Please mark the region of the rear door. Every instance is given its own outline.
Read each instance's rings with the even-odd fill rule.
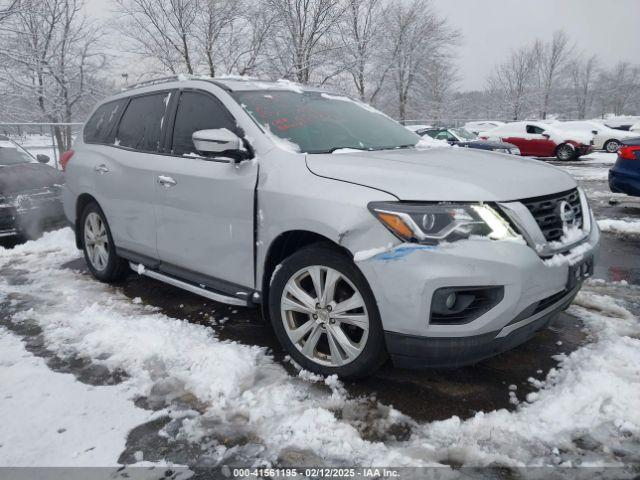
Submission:
[[[237,131],[236,121],[218,98],[208,91],[185,89],[179,94],[169,152],[155,166],[155,187],[158,223],[157,232],[157,246],[162,270],[211,286],[227,293],[236,294],[236,287],[254,287],[254,195],[258,170],[257,162],[245,161],[238,164],[220,159],[201,157],[196,153],[191,136],[197,130],[225,128],[233,132]]]
[[[100,202],[111,228],[114,241],[118,248],[139,256],[141,261],[157,260],[156,239],[155,194],[156,164],[161,155],[166,127],[167,106],[172,95],[172,91],[162,91],[135,96],[130,99],[115,131],[108,155],[94,164],[94,173],[98,180],[100,195]]]

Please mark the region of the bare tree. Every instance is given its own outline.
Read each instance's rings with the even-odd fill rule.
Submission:
[[[609,71],[604,73],[601,78],[601,89],[600,93],[603,104],[608,105],[612,113],[618,115],[622,115],[628,113],[627,108],[634,97],[640,90],[640,67],[632,65],[627,62],[620,62]]]
[[[285,77],[291,76],[296,80],[303,84],[309,83],[313,72],[326,57],[327,52],[337,49],[330,38],[330,32],[336,27],[338,19],[344,10],[339,0],[265,0],[265,5],[276,15],[275,22],[274,36],[275,46],[282,68]]]
[[[399,118],[403,122],[406,118],[407,108],[417,84],[427,81],[426,74],[432,66],[443,59],[448,57],[448,51],[451,46],[455,45],[459,37],[458,32],[449,27],[445,19],[441,18],[432,10],[429,0],[414,0],[410,4],[394,3],[387,8],[384,15],[388,23],[385,27],[389,41],[387,49],[388,61],[392,63],[391,74],[396,92]]]
[[[259,72],[263,62],[270,58],[267,52],[268,43],[273,31],[275,14],[268,9],[264,3],[252,4],[249,9],[249,2],[238,7],[238,17],[229,25],[229,29],[220,46],[221,61],[226,72],[230,74],[251,75]]]
[[[16,12],[16,7],[18,3],[18,0],[12,0],[7,3],[3,1],[0,5],[0,24],[10,16]]]
[[[378,57],[377,50],[383,41],[382,35],[383,15],[382,0],[347,0],[345,13],[339,25],[340,37],[342,41],[345,69],[351,77],[358,96],[363,101],[374,102],[385,80],[391,64],[384,65],[377,61]]]
[[[215,58],[217,50],[223,34],[227,29],[232,29],[233,24],[239,16],[238,10],[240,3],[233,0],[201,0],[198,8],[195,24],[195,36],[197,47],[205,57],[208,70],[211,77],[215,77],[216,73],[216,62]]]
[[[524,111],[532,89],[532,80],[536,65],[536,53],[532,48],[526,47],[522,47],[517,50],[513,51],[508,59],[504,62],[496,66],[495,72],[489,80],[489,86],[493,91],[500,92],[508,106],[510,117],[514,120],[520,119]]]
[[[582,119],[586,118],[587,114],[593,102],[595,85],[598,68],[598,61],[597,56],[593,55],[585,59],[579,58],[570,62],[568,69],[570,80],[570,88],[572,91],[576,109],[577,118]]]
[[[540,115],[542,119],[546,119],[548,112],[550,99],[552,95],[557,82],[557,78],[565,66],[571,52],[569,44],[569,39],[565,32],[561,30],[555,32],[552,38],[549,42],[545,43],[538,41],[534,44],[534,54],[536,58],[540,78],[541,96]]]
[[[194,31],[196,18],[200,14],[197,0],[114,0],[121,9],[123,21],[119,30],[126,37],[133,41],[133,52],[141,56],[154,58],[160,62],[164,69],[174,73],[186,70],[190,74],[194,73],[193,53]]]
[[[82,13],[84,2],[80,0],[20,0],[15,14],[8,19],[9,27],[0,34],[0,79],[7,85],[18,114],[28,115],[29,120],[33,119],[34,109],[50,122],[71,122],[76,111],[80,108],[82,101],[94,94],[95,84],[92,77],[104,66],[105,57],[98,45],[101,33],[98,25],[89,23]],[[57,126],[54,131],[59,148],[61,152],[69,148],[71,143],[71,128]]]

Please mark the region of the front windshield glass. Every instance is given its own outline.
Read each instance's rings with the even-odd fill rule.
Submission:
[[[456,129],[452,129],[453,132],[459,137],[465,140],[474,140],[478,137],[476,135],[463,128],[458,128]]]
[[[34,158],[23,149],[11,141],[7,140],[0,140],[0,166],[4,166],[34,162]]]
[[[292,143],[303,153],[329,153],[341,149],[378,150],[414,147],[422,138],[408,130],[385,115],[366,105],[343,96],[336,96],[318,92],[306,92],[300,93],[292,91],[261,90],[235,92],[234,97],[254,118],[261,125],[280,138]]]

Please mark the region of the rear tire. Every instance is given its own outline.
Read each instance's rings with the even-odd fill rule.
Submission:
[[[618,150],[621,144],[618,140],[613,139],[606,141],[603,146],[604,150],[609,153],[617,153]]]
[[[286,259],[275,272],[269,294],[269,310],[272,325],[280,343],[295,361],[305,369],[321,375],[336,375],[345,379],[356,379],[371,375],[383,364],[387,357],[381,319],[374,296],[364,276],[348,256],[329,246],[317,244],[303,248]]]
[[[93,276],[100,281],[109,283],[118,281],[123,279],[129,271],[128,263],[123,259],[117,256],[110,229],[103,211],[96,202],[92,202],[85,207],[80,218],[80,237],[82,241],[82,246],[86,263]]]
[[[573,146],[569,144],[565,143],[557,147],[556,152],[556,156],[559,161],[569,161],[577,157],[577,153]]]

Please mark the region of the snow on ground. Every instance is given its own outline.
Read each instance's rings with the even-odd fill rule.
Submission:
[[[640,220],[635,220],[631,219],[627,220],[621,219],[603,219],[598,221],[598,225],[601,231],[621,234],[625,234],[640,235]]]
[[[0,402],[0,466],[31,466],[35,464],[51,466],[117,466],[116,460],[124,448],[127,434],[130,429],[149,419],[150,412],[135,407],[130,400],[130,385],[126,383],[114,386],[93,386],[78,382],[72,374],[53,373],[42,358],[36,357],[25,349],[19,338],[0,326],[0,382],[2,388]]]
[[[611,153],[599,151],[597,151],[581,157],[575,163],[582,164],[603,164],[612,165],[616,163],[617,157],[617,153]]]
[[[528,465],[615,465],[639,461],[640,429],[640,323],[621,300],[585,289],[570,311],[583,319],[592,342],[559,359],[561,364],[544,378],[530,380],[539,390],[522,399],[516,411],[480,412],[466,422],[456,417],[421,425],[391,408],[377,405],[376,430],[383,432],[395,424],[409,424],[413,433],[407,441],[375,441],[366,438],[356,418],[370,406],[361,399],[349,398],[339,381],[306,374],[291,377],[264,349],[217,339],[212,329],[163,315],[156,308],[133,302],[112,287],[98,283],[86,275],[60,267],[78,256],[70,229],[62,229],[11,250],[0,250],[0,301],[8,301],[16,307],[10,323],[38,322],[48,348],[59,356],[82,355],[113,370],[121,369],[130,377],[121,386],[97,387],[126,417],[112,433],[94,441],[104,442],[99,454],[102,462],[122,448],[123,429],[144,418],[132,405],[122,405],[124,395],[131,399],[141,396],[162,407],[172,419],[172,429],[164,428],[162,435],[199,444],[214,465],[243,458],[244,464],[269,464],[291,450],[305,456],[306,464],[417,466],[438,464],[523,466]],[[38,392],[43,382],[26,380],[25,375],[67,376],[42,372],[43,364],[28,357],[22,358],[14,339],[4,336],[0,344],[8,347],[3,357],[17,362],[8,384],[25,399]],[[73,413],[81,417],[93,395],[85,386],[70,387],[69,395],[57,388],[55,380],[48,380],[53,391],[70,397],[67,415],[46,404],[37,423],[74,427]],[[13,445],[11,454],[1,453],[4,465],[25,461],[18,454],[19,445]],[[20,408],[5,397],[0,404],[3,418]],[[62,449],[62,464],[73,449],[81,450],[85,443],[77,441]],[[234,445],[215,440],[219,434],[238,439]],[[51,457],[32,456],[33,463],[46,465]],[[11,281],[11,271],[20,271],[24,281]],[[35,362],[23,375],[22,362]],[[97,399],[97,411],[108,408]],[[109,424],[111,409],[103,415]]]
[[[560,168],[568,173],[573,176],[576,180],[585,182],[598,181],[607,181],[608,177],[608,169],[599,169],[588,167],[571,166],[567,165],[559,164],[555,164]]]

